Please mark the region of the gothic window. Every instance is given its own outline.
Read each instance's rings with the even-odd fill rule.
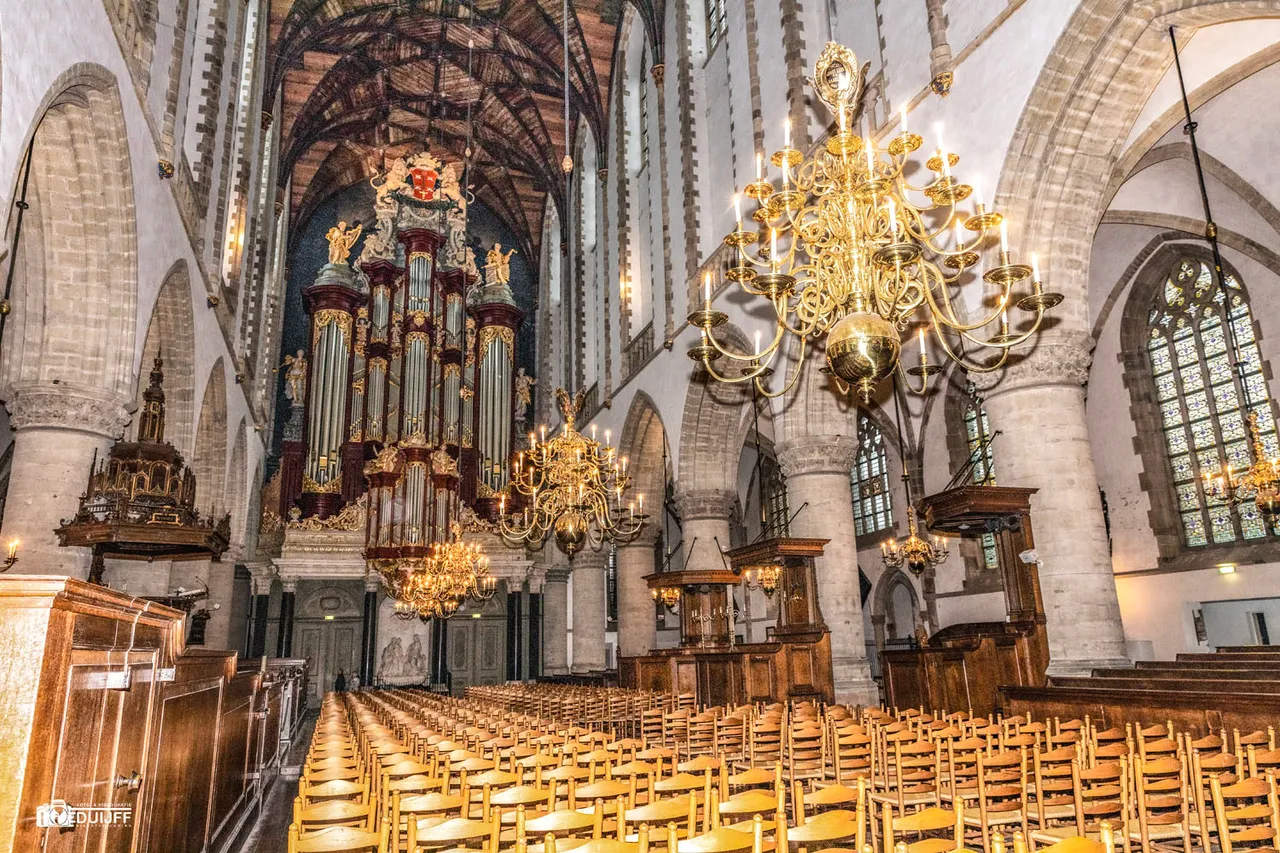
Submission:
[[[861,536],[889,529],[893,524],[889,475],[888,456],[882,433],[865,414],[860,413],[858,421],[859,450],[852,475],[852,484],[856,535]]]
[[[642,53],[638,83],[639,89],[639,127],[640,169],[644,168],[648,161],[649,153],[649,123],[648,100],[648,81],[645,75],[645,71],[648,65],[646,53]]]
[[[1251,501],[1234,508],[1206,496],[1202,476],[1220,471],[1227,463],[1239,470],[1248,467],[1252,458],[1246,422],[1250,410],[1256,413],[1265,452],[1272,457],[1280,450],[1247,296],[1237,278],[1227,273],[1220,287],[1209,265],[1197,259],[1184,257],[1176,261],[1162,287],[1157,291],[1147,314],[1146,348],[1183,537],[1189,548],[1267,538],[1268,529]],[[1230,330],[1234,335],[1242,370],[1234,370]]]
[[[989,420],[985,408],[978,402],[970,401],[966,407],[964,417],[967,444],[973,464],[972,473],[972,482],[976,485],[995,485],[994,461]],[[982,560],[985,567],[989,569],[998,568],[998,553],[994,534],[988,532],[983,534],[981,538]]]
[[[726,12],[727,0],[706,0],[706,8],[708,47],[708,53],[713,52],[717,46],[727,33],[727,17]]]
[[[767,537],[777,537],[786,535],[789,517],[785,480],[775,459],[766,456],[761,459],[760,474],[762,480],[765,505],[765,524]]]

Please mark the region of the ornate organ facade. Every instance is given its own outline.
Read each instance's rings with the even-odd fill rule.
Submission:
[[[295,408],[285,443],[282,465],[281,514],[298,523],[305,518],[332,519],[349,503],[364,501],[367,530],[365,555],[370,561],[425,558],[432,543],[448,539],[452,523],[460,518],[478,530],[497,507],[496,493],[505,486],[513,439],[516,335],[523,317],[509,290],[509,254],[492,248],[481,271],[466,240],[466,202],[459,189],[456,168],[424,153],[392,162],[385,174],[375,178],[374,227],[366,234],[342,221],[329,231],[329,261],[303,293],[310,316],[310,349],[290,358],[287,393]],[[357,259],[348,258],[361,235],[365,239]]]

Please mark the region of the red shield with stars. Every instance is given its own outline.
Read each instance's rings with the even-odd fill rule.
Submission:
[[[430,201],[434,199],[439,177],[438,172],[434,169],[426,167],[416,167],[409,172],[413,187],[413,197],[420,201]]]

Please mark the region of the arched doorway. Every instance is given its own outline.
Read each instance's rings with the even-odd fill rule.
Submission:
[[[293,656],[308,659],[308,703],[319,703],[326,691],[331,690],[340,669],[349,683],[359,668],[363,590],[357,582],[332,582],[299,581],[299,603],[294,614]]]

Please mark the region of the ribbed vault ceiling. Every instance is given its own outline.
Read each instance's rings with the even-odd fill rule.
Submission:
[[[424,144],[448,159],[462,160],[470,132],[473,165],[471,179],[476,197],[495,211],[526,244],[521,248],[532,253],[540,241],[547,192],[562,204],[565,187],[560,165],[567,139],[584,120],[602,140],[615,39],[624,2],[634,2],[649,33],[661,32],[648,0],[572,0],[569,23],[569,127],[564,121],[563,0],[277,0],[271,5],[271,91],[283,90],[281,185],[291,176],[294,222],[302,222],[326,197],[368,177],[379,155],[391,158],[423,149]],[[468,43],[473,46],[468,74]]]

